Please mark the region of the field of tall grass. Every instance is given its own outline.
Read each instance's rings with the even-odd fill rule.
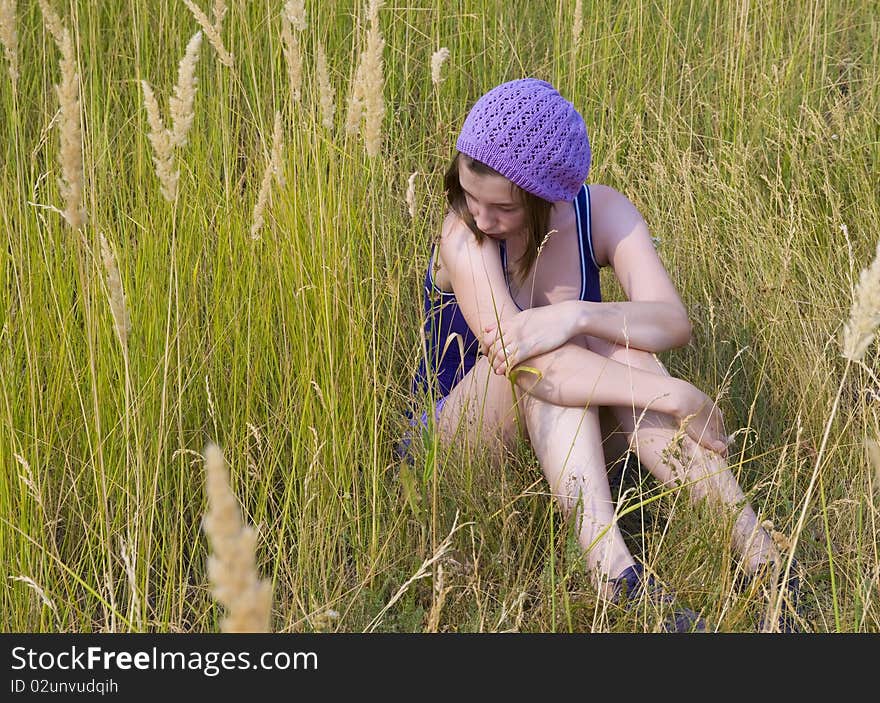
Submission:
[[[793,548],[802,577],[803,628],[814,633],[880,631],[880,355],[871,337],[880,309],[877,266],[869,274],[880,232],[880,16],[871,2],[818,0],[706,3],[681,0],[306,2],[221,2],[172,0],[0,2],[0,221],[4,242],[0,272],[0,608],[3,631],[216,631],[225,617],[206,531],[205,453],[225,461],[243,520],[254,527],[242,544],[256,546],[257,600],[271,598],[270,629],[281,632],[342,631],[652,631],[657,618],[610,609],[595,596],[572,537],[527,447],[512,453],[499,473],[477,454],[446,456],[429,433],[408,468],[394,455],[412,374],[418,362],[422,277],[445,210],[441,179],[462,121],[476,98],[499,82],[529,75],[549,80],[582,111],[595,155],[589,181],[614,186],[639,207],[691,315],[693,342],[660,357],[670,372],[719,397],[729,431],[736,436],[729,463],[787,557]],[[729,519],[647,480],[632,482],[620,517],[634,551],[719,631],[751,631],[773,592],[736,593]],[[844,356],[844,329],[851,316],[865,346]],[[608,269],[601,280],[606,301],[622,296]]]

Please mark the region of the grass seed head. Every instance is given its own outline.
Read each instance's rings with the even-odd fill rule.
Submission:
[[[124,293],[118,268],[115,257],[105,236],[102,232],[100,236],[101,253],[106,273],[106,277],[110,300],[110,305],[116,331],[122,347],[127,349],[127,341],[131,326],[128,312],[126,307]]]
[[[8,70],[13,86],[17,83],[19,75],[18,70],[18,38],[16,24],[16,5],[15,0],[0,0],[0,41],[3,45],[6,57],[9,65]]]
[[[214,2],[214,22],[210,21],[202,9],[191,0],[182,0],[192,14],[218,55],[219,60],[228,67],[234,67],[234,56],[226,48],[221,37],[222,21],[226,13],[226,2]]]
[[[174,90],[174,95],[169,101],[169,109],[172,125],[172,141],[175,146],[184,146],[187,141],[187,135],[191,127],[194,117],[194,101],[197,83],[197,78],[195,73],[202,41],[202,32],[198,31],[192,37],[188,43],[184,57],[180,60],[178,75],[178,80]]]
[[[320,102],[323,126],[328,130],[333,130],[335,107],[334,103],[335,97],[335,92],[330,80],[327,60],[323,44],[319,39],[316,47],[317,61],[317,77],[320,95]]]
[[[226,608],[226,616],[221,622],[222,632],[270,632],[272,592],[270,582],[259,579],[256,566],[256,532],[250,527],[243,524],[237,500],[230,486],[229,475],[222,452],[218,446],[212,443],[205,449],[206,490],[208,509],[204,518],[204,529],[213,550],[207,563],[213,596]]]
[[[264,172],[257,200],[255,205],[252,219],[251,238],[258,239],[260,230],[264,223],[264,214],[270,195],[272,179],[274,175],[279,184],[283,186],[283,165],[282,161],[283,143],[283,135],[281,113],[276,111],[273,133],[271,155]]]
[[[862,359],[868,347],[873,340],[880,325],[880,241],[878,241],[874,260],[867,268],[862,270],[859,283],[856,288],[852,307],[849,319],[844,328],[842,344],[842,355],[850,361],[858,361]]]
[[[441,70],[444,63],[448,58],[450,54],[449,48],[442,47],[432,54],[431,65],[432,82],[434,85],[438,85],[442,82],[443,78],[441,74]]]
[[[301,92],[303,68],[303,61],[301,45],[298,33],[293,31],[293,26],[285,13],[282,18],[282,37],[283,51],[287,67],[292,103],[297,104],[301,98]]]
[[[175,170],[173,149],[174,145],[172,133],[164,126],[157,100],[151,87],[145,79],[141,81],[144,97],[144,103],[150,129],[148,137],[153,149],[153,157],[156,173],[160,183],[160,189],[163,196],[168,202],[173,202],[176,197],[179,178],[179,172]]]

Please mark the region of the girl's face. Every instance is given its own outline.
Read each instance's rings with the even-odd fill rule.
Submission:
[[[459,182],[464,193],[468,209],[473,217],[476,225],[482,232],[494,239],[507,239],[521,236],[526,226],[525,209],[518,201],[511,181],[502,176],[474,173],[467,165],[466,159],[461,158],[459,164]]]

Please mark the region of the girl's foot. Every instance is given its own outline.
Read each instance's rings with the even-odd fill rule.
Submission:
[[[612,600],[626,609],[636,606],[643,595],[656,604],[672,605],[674,601],[674,595],[656,583],[652,576],[644,574],[644,570],[642,564],[636,564],[627,568],[616,578],[611,581],[613,592]],[[662,626],[664,632],[685,633],[706,631],[705,621],[695,612],[688,608],[676,607],[670,616],[665,619]]]
[[[758,632],[798,633],[801,631],[798,623],[802,616],[800,605],[800,578],[798,574],[798,561],[793,558],[787,579],[784,579],[785,571],[784,566],[778,566],[773,562],[765,562],[759,565],[754,573],[743,575],[735,582],[738,592],[743,593],[750,589],[754,584],[765,582],[769,585],[776,578],[776,587],[783,590],[780,612],[774,628],[767,621],[766,611],[760,618],[758,624]],[[775,599],[776,592],[770,594]]]

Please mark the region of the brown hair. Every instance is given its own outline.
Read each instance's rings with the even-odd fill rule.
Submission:
[[[522,282],[537,258],[538,250],[549,226],[552,203],[540,197],[526,191],[516,184],[512,183],[514,198],[524,207],[527,232],[526,249],[522,257],[518,259],[514,275],[518,283]],[[444,184],[447,200],[451,209],[468,227],[475,235],[481,244],[486,235],[478,228],[467,206],[464,194],[459,181],[459,158],[465,159],[469,169],[480,175],[502,175],[487,165],[461,152],[457,152],[444,176]]]

